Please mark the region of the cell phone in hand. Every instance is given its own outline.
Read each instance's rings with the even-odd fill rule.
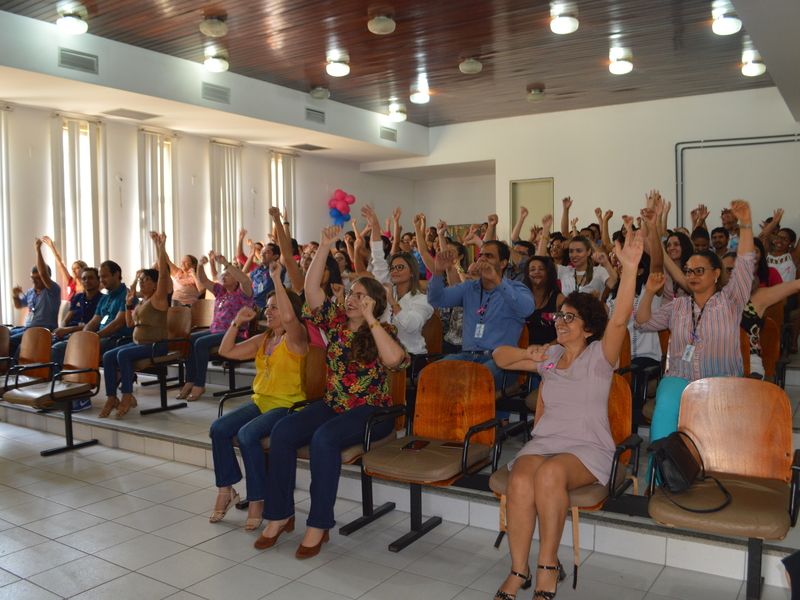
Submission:
[[[412,440],[408,443],[402,447],[402,450],[413,451],[419,451],[430,443],[426,440]]]

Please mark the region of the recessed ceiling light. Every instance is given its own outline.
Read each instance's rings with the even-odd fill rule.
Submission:
[[[752,49],[752,42],[747,40],[746,48],[742,55],[742,63],[743,61],[742,71],[743,75],[751,77],[760,76],[766,72],[766,67],[763,62],[759,53],[757,50]]]
[[[220,18],[212,17],[204,20],[199,26],[200,32],[209,37],[217,38],[225,36],[228,32],[228,26]]]
[[[731,35],[739,32],[742,27],[742,21],[735,16],[723,14],[716,18],[715,19],[712,25],[712,31],[718,35]]]
[[[527,101],[535,103],[540,102],[544,100],[546,95],[544,89],[540,88],[533,88],[528,90],[527,97]]]
[[[578,19],[571,15],[560,14],[556,16],[551,20],[550,27],[553,32],[557,34],[569,34],[574,32],[578,29],[579,25]]]
[[[388,116],[391,121],[396,122],[401,122],[407,120],[407,114],[403,106],[395,103],[391,103],[389,107],[389,112]]]
[[[393,33],[396,28],[396,23],[391,17],[384,15],[380,15],[371,19],[367,24],[369,31],[377,35],[385,35]]]
[[[633,65],[631,60],[632,56],[630,49],[626,48],[612,48],[609,54],[609,58],[611,62],[609,66],[609,71],[613,74],[618,75],[630,73],[633,69]]]
[[[327,100],[330,96],[330,92],[327,88],[323,87],[316,87],[309,92],[309,93],[312,98],[320,100]]]
[[[472,58],[467,58],[459,64],[459,68],[462,73],[467,74],[476,74],[482,71],[482,64],[479,60]]]
[[[221,56],[211,56],[207,57],[204,63],[205,68],[211,72],[223,72],[228,70],[229,64],[225,57]]]
[[[58,27],[62,32],[73,35],[78,35],[86,33],[88,29],[88,24],[77,14],[66,14],[57,19],[56,23]]]

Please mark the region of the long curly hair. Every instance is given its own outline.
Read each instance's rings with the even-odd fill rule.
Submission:
[[[360,326],[356,332],[352,343],[351,360],[362,362],[369,364],[375,361],[378,357],[378,350],[366,319]],[[386,291],[382,284],[370,277],[362,277],[353,281],[353,286],[360,283],[364,288],[368,296],[375,300],[375,305],[373,309],[373,316],[378,320],[385,313],[387,306]]]

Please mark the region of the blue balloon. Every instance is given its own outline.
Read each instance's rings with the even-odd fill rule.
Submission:
[[[342,218],[343,223],[346,222],[350,221],[351,217],[351,215],[349,214],[344,214],[346,215],[342,215],[341,220]]]
[[[340,217],[341,215],[340,211],[336,208],[332,208],[329,212],[330,216],[334,218],[335,219]]]

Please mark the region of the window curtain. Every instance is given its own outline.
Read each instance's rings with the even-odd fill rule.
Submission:
[[[142,264],[150,267],[156,260],[155,248],[149,235],[151,231],[163,232],[167,234],[166,250],[174,262],[177,237],[174,203],[173,174],[173,163],[175,159],[174,139],[161,133],[139,130],[138,135],[139,210],[140,224],[140,251]]]
[[[16,323],[16,316],[10,292],[14,285],[12,279],[11,244],[10,200],[8,174],[8,108],[0,108],[0,232],[2,232],[2,240],[0,244],[0,289],[4,290],[0,304],[0,323]]]
[[[295,166],[296,156],[272,151],[269,154],[270,170],[270,206],[278,207],[284,214],[286,220],[293,222],[293,216],[295,212]]]
[[[212,225],[212,248],[230,260],[233,260],[238,239],[238,228],[242,220],[242,187],[241,146],[214,142],[210,143],[210,174]]]

